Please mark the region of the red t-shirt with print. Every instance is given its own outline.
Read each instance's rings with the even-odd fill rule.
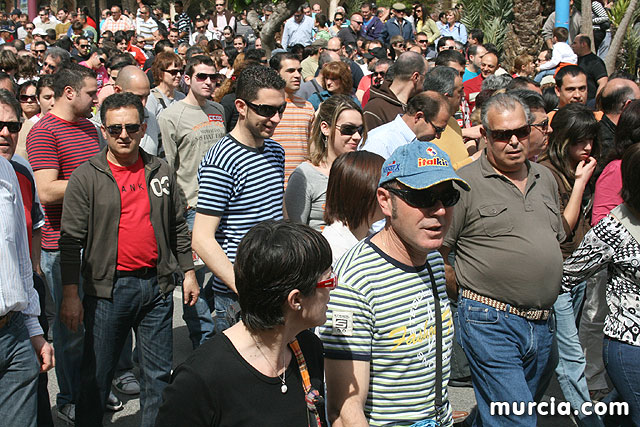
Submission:
[[[126,271],[132,271],[147,267],[155,267],[157,260],[157,244],[153,228],[150,219],[150,204],[145,175],[144,165],[140,156],[136,163],[128,167],[118,166],[109,161],[109,165],[118,186],[121,197],[121,209],[118,233],[117,270]]]

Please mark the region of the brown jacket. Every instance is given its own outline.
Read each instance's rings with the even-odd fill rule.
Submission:
[[[370,98],[365,107],[364,112],[364,119],[365,125],[368,131],[394,120],[398,114],[404,114],[407,104],[403,104],[389,88],[389,83],[385,82],[381,87],[377,89],[372,87],[370,89]]]

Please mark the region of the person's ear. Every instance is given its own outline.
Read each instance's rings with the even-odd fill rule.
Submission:
[[[302,295],[299,289],[294,289],[288,294],[286,301],[286,306],[293,311],[302,311]]]
[[[393,207],[392,196],[390,192],[382,187],[378,187],[376,193],[376,198],[382,212],[385,217],[391,217],[392,215]]]
[[[248,107],[245,101],[241,99],[237,99],[233,102],[235,102],[235,106],[240,116],[246,117],[247,115],[247,111]]]
[[[323,135],[328,139],[331,132],[331,127],[326,121],[322,121],[320,125],[320,129]]]

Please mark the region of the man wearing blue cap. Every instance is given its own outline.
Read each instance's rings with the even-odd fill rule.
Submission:
[[[453,324],[445,287],[445,273],[443,260],[438,251],[447,232],[460,193],[453,182],[466,191],[469,185],[455,174],[448,155],[434,144],[417,140],[398,148],[383,165],[377,196],[378,202],[387,222],[384,229],[354,246],[336,263],[335,270],[339,278],[339,285],[332,295],[325,325],[318,329],[324,344],[325,354],[328,416],[332,424],[350,426],[409,425],[433,419],[444,426],[452,425],[452,413],[446,390],[449,377],[449,363],[453,333]]]

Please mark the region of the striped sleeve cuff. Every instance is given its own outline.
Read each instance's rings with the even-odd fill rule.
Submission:
[[[33,315],[26,315],[25,313],[24,318],[25,316],[24,322],[27,329],[30,337],[39,335],[43,335],[43,331],[38,321],[38,317]]]

